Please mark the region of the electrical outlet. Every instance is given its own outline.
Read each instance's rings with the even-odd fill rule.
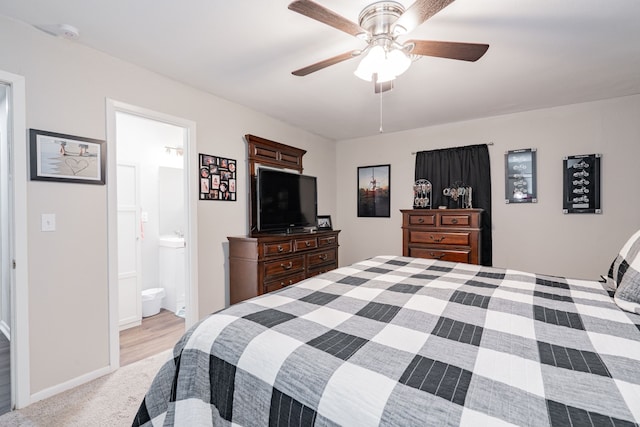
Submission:
[[[51,232],[56,231],[56,215],[54,214],[42,214],[41,217],[41,231],[44,232]]]

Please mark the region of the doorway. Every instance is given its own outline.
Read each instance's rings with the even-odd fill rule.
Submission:
[[[125,363],[120,352],[121,344],[129,345],[131,335],[138,336],[147,343],[152,342],[154,332],[161,342],[165,331],[159,319],[167,319],[166,327],[175,331],[175,325],[178,320],[181,334],[197,320],[196,294],[195,215],[194,193],[189,179],[192,168],[189,153],[193,153],[195,123],[108,100],[108,141],[111,152],[109,157],[108,174],[110,178],[109,197],[109,267],[111,330],[111,367],[116,367],[132,361],[129,354]],[[151,295],[154,301],[144,301]]]
[[[25,81],[24,77],[0,70],[0,213],[1,242],[0,249],[0,326],[3,343],[0,359],[0,373],[2,412],[16,408],[22,408],[30,403],[29,377],[28,314],[27,285],[28,281],[27,264],[27,227],[26,223],[27,213],[26,191],[27,177],[27,163],[25,91]]]

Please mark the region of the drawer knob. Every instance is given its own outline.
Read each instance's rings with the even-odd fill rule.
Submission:
[[[437,238],[432,235],[430,237],[434,242],[439,243],[443,241],[445,237],[444,236]]]
[[[283,252],[284,248],[280,245],[278,245],[277,248],[278,252]]]
[[[456,224],[458,223],[458,219],[457,218],[453,218],[451,222],[453,223],[451,224]]]
[[[289,263],[285,265],[284,263],[280,264],[280,265],[284,270],[288,270],[292,268],[293,265],[291,261]]]
[[[424,218],[418,218],[418,223],[424,223]]]
[[[430,252],[429,255],[434,259],[440,259],[444,257],[446,255],[443,253],[437,254],[433,252]]]
[[[319,258],[322,260],[327,260],[328,256],[328,254],[324,253],[326,254],[323,254],[319,255]]]
[[[306,247],[310,247],[311,246],[311,242],[309,241],[305,241],[305,243]]]

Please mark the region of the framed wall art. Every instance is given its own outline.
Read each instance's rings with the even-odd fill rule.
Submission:
[[[594,213],[598,214],[602,212],[600,204],[601,199],[600,188],[601,154],[591,154],[589,155],[576,155],[563,158],[563,213]]]
[[[522,149],[518,150],[508,151],[505,154],[505,203],[537,203],[536,175],[537,171],[536,158],[536,149]]]
[[[236,201],[237,171],[237,162],[233,159],[204,154],[199,154],[199,163],[200,167],[199,174],[199,200],[205,200]]]
[[[105,185],[106,155],[106,141],[33,129],[29,129],[30,159],[30,176],[31,180],[64,182],[101,185]]]
[[[372,166],[358,167],[357,175],[358,183],[357,203],[358,217],[390,217],[390,165],[378,165]]]

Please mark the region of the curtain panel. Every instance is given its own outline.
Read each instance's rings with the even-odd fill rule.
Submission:
[[[491,205],[491,184],[489,150],[486,144],[460,147],[423,151],[416,153],[415,173],[415,179],[428,179],[432,184],[432,207],[446,206],[450,208],[458,208],[458,203],[443,195],[443,189],[459,183],[472,187],[472,202],[473,208],[480,208],[484,210],[482,215],[481,250],[482,265],[492,266]]]

